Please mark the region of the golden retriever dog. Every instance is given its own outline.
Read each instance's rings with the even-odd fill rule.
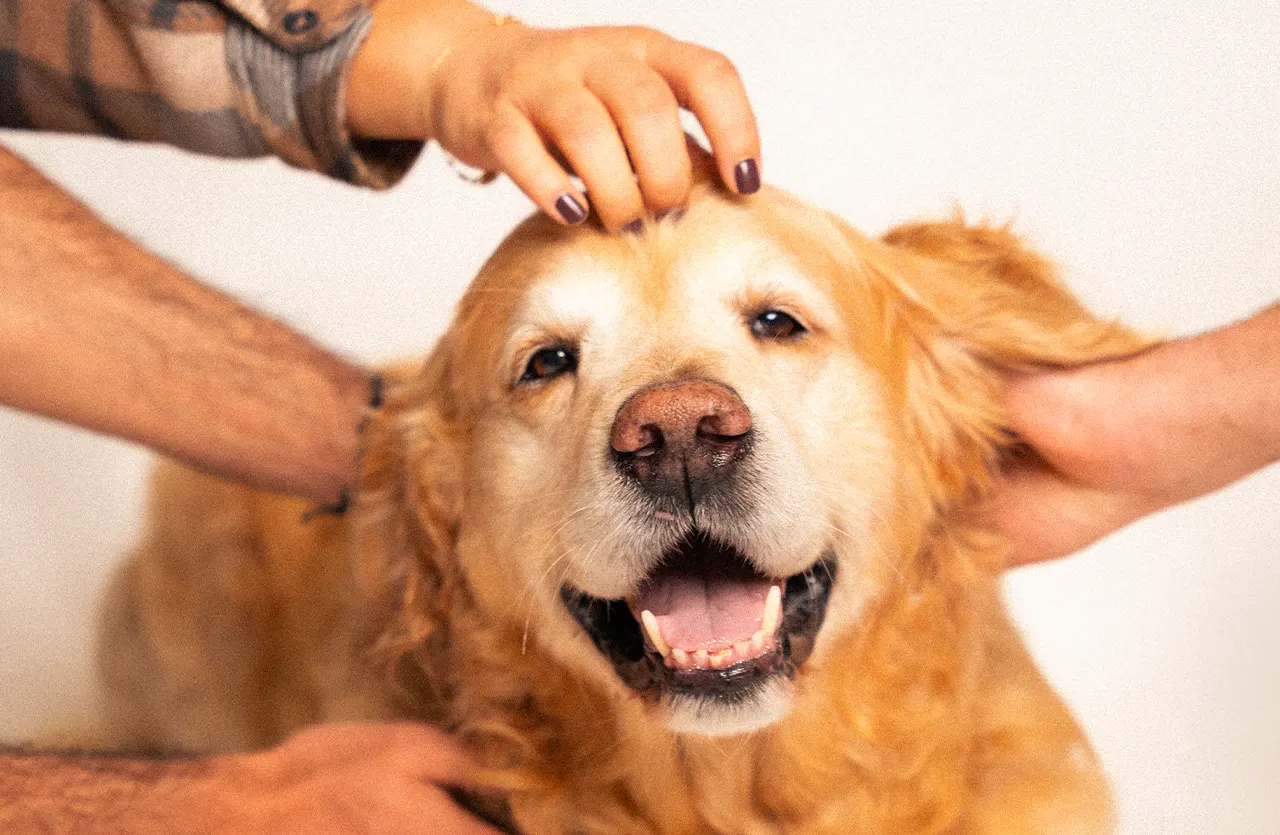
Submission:
[[[1000,380],[1019,369],[1084,363],[1137,351],[1138,338],[1091,315],[1057,282],[1050,267],[1006,230],[951,221],[906,225],[874,240],[778,189],[739,200],[701,181],[685,211],[622,236],[530,218],[499,247],[460,302],[453,324],[423,363],[389,369],[386,404],[368,417],[359,480],[347,515],[303,520],[307,505],[164,464],[157,473],[147,535],[111,583],[100,659],[116,741],[132,747],[222,751],[272,745],[308,723],[344,719],[415,718],[455,733],[485,765],[512,828],[528,833],[1102,833],[1113,826],[1107,782],[1081,729],[1035,668],[1000,602],[1003,548],[984,511],[1015,440],[1004,427]]]

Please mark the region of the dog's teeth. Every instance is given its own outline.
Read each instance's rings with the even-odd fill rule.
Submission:
[[[647,609],[641,612],[641,621],[654,647],[664,658],[671,654],[671,650],[665,642],[661,634],[660,628],[656,618],[651,611]]]
[[[677,668],[684,669],[688,669],[690,661],[688,652],[678,647],[673,649],[671,657]]]
[[[728,666],[732,663],[733,651],[728,648],[717,652],[710,657],[711,666],[715,669],[720,669]]]
[[[757,652],[763,649],[766,638],[766,636],[763,630],[757,630],[752,636],[750,640],[751,645]]]
[[[775,633],[779,625],[781,613],[781,588],[774,584],[769,590],[765,602],[761,630],[767,637]]]
[[[747,641],[742,641],[734,643],[733,648],[734,652],[741,658],[746,659],[751,648],[751,643]]]
[[[694,652],[693,657],[694,664],[697,668],[704,669],[708,667],[708,652],[704,649],[699,649]]]

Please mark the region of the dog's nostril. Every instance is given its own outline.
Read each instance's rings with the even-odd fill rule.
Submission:
[[[627,425],[616,426],[614,432],[611,444],[614,452],[625,456],[644,457],[651,456],[660,451],[664,444],[664,438],[660,429],[653,424]]]
[[[705,416],[699,421],[696,431],[697,437],[715,441],[735,441],[740,439],[749,432],[751,425],[749,413],[744,409],[723,413],[718,413]]]

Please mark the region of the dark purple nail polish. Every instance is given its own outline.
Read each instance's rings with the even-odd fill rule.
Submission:
[[[568,194],[564,194],[558,198],[555,204],[556,210],[565,221],[571,225],[575,225],[580,223],[586,219],[587,213],[578,201]]]
[[[748,158],[738,163],[734,169],[735,184],[739,194],[744,195],[753,194],[759,190],[761,184],[758,166],[754,159]]]
[[[623,226],[621,231],[631,234],[636,234],[643,230],[644,226],[644,222],[642,218],[636,218]]]
[[[659,213],[656,218],[659,222],[669,218],[674,221],[678,221],[684,214],[684,207],[675,207]]]

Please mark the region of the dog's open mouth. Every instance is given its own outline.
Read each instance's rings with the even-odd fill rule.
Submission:
[[[657,696],[664,692],[735,701],[746,698],[772,676],[791,676],[808,657],[824,618],[836,567],[832,558],[820,559],[804,571],[786,578],[771,578],[757,571],[743,555],[695,530],[670,552],[627,600],[604,600],[565,586],[560,592],[566,605],[625,683],[639,692]]]

